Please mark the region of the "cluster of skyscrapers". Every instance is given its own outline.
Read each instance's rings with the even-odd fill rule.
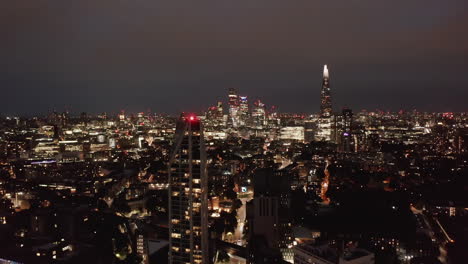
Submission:
[[[229,100],[228,105],[229,109],[228,122],[232,127],[236,128],[250,126],[248,127],[261,128],[267,126],[267,111],[265,108],[265,104],[259,100],[255,100],[252,106],[252,109],[249,108],[249,102],[247,96],[240,96],[235,88],[229,88]]]

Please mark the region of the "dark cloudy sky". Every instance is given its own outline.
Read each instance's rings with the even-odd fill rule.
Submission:
[[[251,98],[262,98],[268,105],[275,104],[284,112],[318,112],[322,64],[328,64],[331,72],[334,109],[346,106],[356,110],[365,108],[390,110],[413,109],[436,111],[467,111],[468,85],[468,1],[464,0],[208,0],[202,1],[164,0],[80,0],[76,1],[50,0],[6,0],[0,2],[0,114],[29,114],[68,109],[73,112],[114,112],[124,109],[131,111],[143,111],[150,109],[155,112],[199,111],[219,100],[226,100],[228,87],[235,87]]]

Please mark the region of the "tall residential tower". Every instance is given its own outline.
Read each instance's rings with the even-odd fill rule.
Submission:
[[[169,229],[170,235],[169,264],[189,263],[191,264],[200,263],[209,263],[208,249],[207,196],[206,152],[204,143],[202,125],[197,116],[190,114],[186,115],[182,115],[177,124],[173,150],[169,164]]]

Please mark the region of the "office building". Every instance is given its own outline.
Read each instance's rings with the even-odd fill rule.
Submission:
[[[237,92],[235,88],[231,88],[230,87],[228,97],[229,95],[229,121],[230,125],[235,128],[239,126],[239,107],[240,109],[239,101],[239,97]]]

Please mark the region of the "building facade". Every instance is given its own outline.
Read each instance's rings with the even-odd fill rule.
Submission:
[[[249,228],[249,244],[250,250],[248,263],[257,263],[259,258],[263,258],[265,252],[256,247],[263,241],[267,242],[265,246],[273,253],[279,254],[283,261],[292,263],[294,258],[293,251],[294,236],[292,231],[290,207],[291,209],[290,184],[291,176],[287,170],[275,170],[267,168],[257,169],[254,178],[254,199],[250,202],[247,209]]]

